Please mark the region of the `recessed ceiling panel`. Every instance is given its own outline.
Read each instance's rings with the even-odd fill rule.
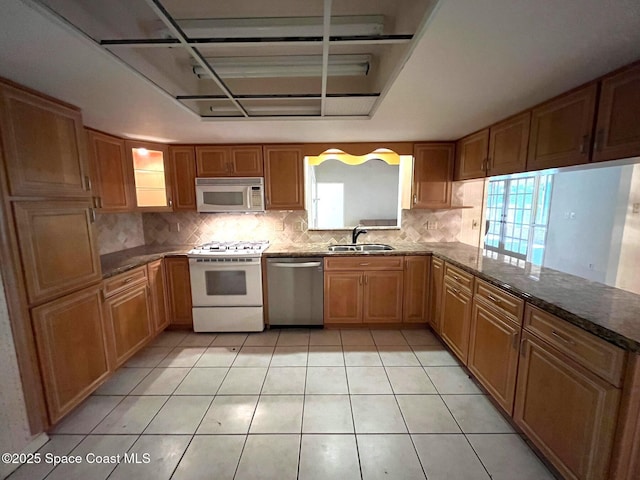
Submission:
[[[215,2],[202,0],[39,0],[47,7],[196,113],[206,118],[289,116],[311,117],[369,115],[402,67],[438,0],[324,0],[259,2],[255,0],[236,0],[232,2]]]

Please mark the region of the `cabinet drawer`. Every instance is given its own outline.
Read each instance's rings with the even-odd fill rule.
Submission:
[[[474,298],[479,299],[505,313],[513,320],[521,325],[524,311],[524,300],[520,299],[509,293],[482,280],[477,279],[475,283]]]
[[[445,262],[445,278],[456,283],[460,287],[470,290],[472,289],[474,276],[464,271],[453,266],[447,262]]]
[[[554,346],[574,360],[617,387],[621,387],[626,359],[626,352],[619,348],[585,331],[535,307],[527,305],[525,309],[524,327],[530,331]]]
[[[104,281],[104,291],[105,297],[111,296],[125,289],[134,284],[148,280],[147,279],[146,267],[142,266],[130,271],[113,277]]]
[[[404,256],[398,256],[389,257],[381,256],[359,256],[357,257],[347,257],[333,258],[329,257],[325,258],[325,270],[376,270],[380,269],[389,270],[403,270]]]

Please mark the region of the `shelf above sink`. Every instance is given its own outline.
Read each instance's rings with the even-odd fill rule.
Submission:
[[[385,251],[394,250],[394,248],[389,245],[383,244],[333,244],[328,246],[328,250],[332,252],[364,252]]]

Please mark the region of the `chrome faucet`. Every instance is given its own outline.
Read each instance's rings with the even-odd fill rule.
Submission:
[[[369,232],[368,231],[364,229],[360,229],[361,225],[358,225],[353,229],[352,234],[352,244],[356,244],[358,238],[361,234],[365,234]]]

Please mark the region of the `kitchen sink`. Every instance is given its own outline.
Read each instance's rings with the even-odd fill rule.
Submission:
[[[363,252],[382,251],[386,251],[393,250],[393,247],[385,244],[334,244],[328,246],[328,250],[334,252]]]

